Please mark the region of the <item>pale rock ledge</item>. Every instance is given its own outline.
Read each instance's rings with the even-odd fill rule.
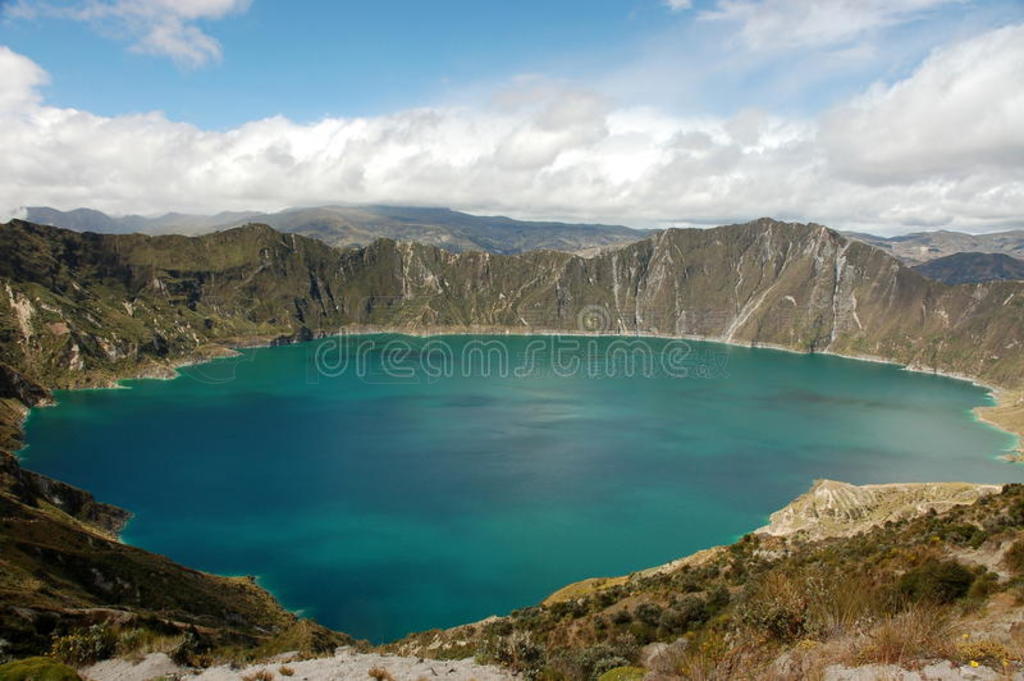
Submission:
[[[857,485],[827,479],[816,481],[810,490],[770,516],[770,524],[755,531],[758,535],[789,536],[799,533],[812,540],[830,537],[850,536],[890,521],[919,516],[932,510],[940,513],[954,506],[972,503],[985,496],[998,493],[1002,490],[1002,485],[949,482],[925,483],[904,483]]]

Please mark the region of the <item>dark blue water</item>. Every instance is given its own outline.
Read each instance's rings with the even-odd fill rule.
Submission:
[[[27,423],[27,466],[90,490],[100,499],[136,511],[124,539],[199,569],[225,574],[254,574],[284,602],[332,627],[381,642],[417,630],[455,625],[537,602],[555,589],[580,578],[630,573],[733,538],[763,524],[767,516],[823,476],[855,483],[931,480],[1024,481],[1024,468],[997,460],[1015,439],[972,418],[971,407],[991,402],[985,391],[968,383],[845,359],[692,343],[688,355],[666,341],[644,340],[646,350],[617,353],[612,339],[585,339],[577,350],[534,337],[449,337],[440,341],[375,335],[348,340],[343,348],[315,343],[245,351],[242,356],[186,369],[176,381],[130,380],[130,389],[60,392],[58,407],[33,410]],[[445,342],[455,366],[444,367],[440,343]]]

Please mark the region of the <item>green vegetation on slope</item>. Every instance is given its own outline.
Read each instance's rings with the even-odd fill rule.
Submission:
[[[75,670],[50,658],[42,657],[33,657],[0,665],[0,681],[82,681]]]
[[[929,278],[949,284],[958,284],[1008,280],[1024,281],[1024,261],[1004,254],[971,253],[967,252],[938,258],[914,267],[915,271]]]
[[[818,678],[826,665],[909,664],[938,659],[1019,669],[1024,661],[1024,633],[1017,625],[1024,592],[1024,487],[1015,485],[971,503],[890,522],[855,534],[814,540],[802,532],[783,537],[751,533],[738,542],[655,570],[646,570],[582,596],[516,611],[505,617],[443,631],[425,632],[396,643],[390,649],[403,654],[436,656],[473,655],[545,680],[594,681],[610,671],[640,665],[658,673],[707,680]]]

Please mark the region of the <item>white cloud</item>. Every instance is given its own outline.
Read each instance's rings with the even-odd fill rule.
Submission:
[[[933,53],[904,81],[874,87],[819,119],[783,117],[752,109],[729,117],[685,117],[654,108],[618,106],[597,94],[537,78],[520,79],[483,106],[421,108],[368,118],[329,118],[303,125],[281,117],[256,120],[222,133],[168,120],[160,113],[111,117],[42,105],[37,92],[46,75],[30,61],[7,50],[0,52],[0,70],[17,75],[0,83],[0,206],[51,205],[64,209],[87,205],[112,212],[215,211],[230,209],[276,209],[289,205],[334,202],[427,204],[521,216],[648,223],[675,220],[691,223],[720,223],[765,215],[822,222],[838,227],[895,232],[933,226],[982,231],[1019,223],[1024,212],[1024,100],[1020,86],[1024,65],[1024,24],[990,32]]]
[[[693,5],[692,0],[664,0],[664,4],[672,11],[681,11],[691,9]]]
[[[0,74],[3,74],[3,80],[0,84],[0,112],[8,111],[35,105],[42,101],[37,89],[48,82],[48,77],[45,71],[28,58],[16,53],[4,46],[0,46]]]
[[[910,20],[929,10],[962,0],[718,0],[714,8],[699,14],[703,20],[734,23],[739,26],[738,35],[747,47],[756,50],[772,50],[814,46],[835,46],[845,44],[868,33]]]
[[[976,177],[985,172],[1007,173],[1024,168],[1024,25],[1002,28],[931,54],[912,76],[891,86],[875,85],[867,93],[828,115],[823,123],[822,140],[837,171],[860,182],[875,184],[931,179]]]
[[[229,14],[247,10],[252,0],[76,0],[57,4],[44,0],[20,0],[6,9],[6,15],[15,18],[55,17],[86,22],[105,34],[131,41],[131,49],[137,52],[171,57],[178,64],[189,67],[198,67],[221,58],[220,44],[196,25],[195,21],[220,19]]]

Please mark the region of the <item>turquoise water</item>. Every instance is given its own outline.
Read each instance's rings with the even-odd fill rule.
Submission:
[[[647,376],[615,350],[614,339],[577,339],[578,349],[551,346],[555,339],[516,337],[451,337],[432,341],[396,336],[370,337],[245,351],[241,356],[185,369],[176,381],[130,380],[130,389],[60,392],[58,407],[33,410],[27,424],[27,466],[90,490],[100,499],[136,511],[124,539],[207,572],[255,575],[287,605],[352,635],[383,641],[417,630],[454,625],[535,603],[560,586],[585,577],[627,573],[732,539],[763,524],[767,516],[823,476],[858,483],[931,480],[1024,481],[1024,468],[997,459],[1015,440],[973,419],[970,408],[991,401],[984,390],[968,383],[840,358],[692,343],[687,354],[668,341],[645,340],[653,366]],[[437,370],[441,341],[456,360],[453,370]],[[490,340],[489,354],[473,349]]]

